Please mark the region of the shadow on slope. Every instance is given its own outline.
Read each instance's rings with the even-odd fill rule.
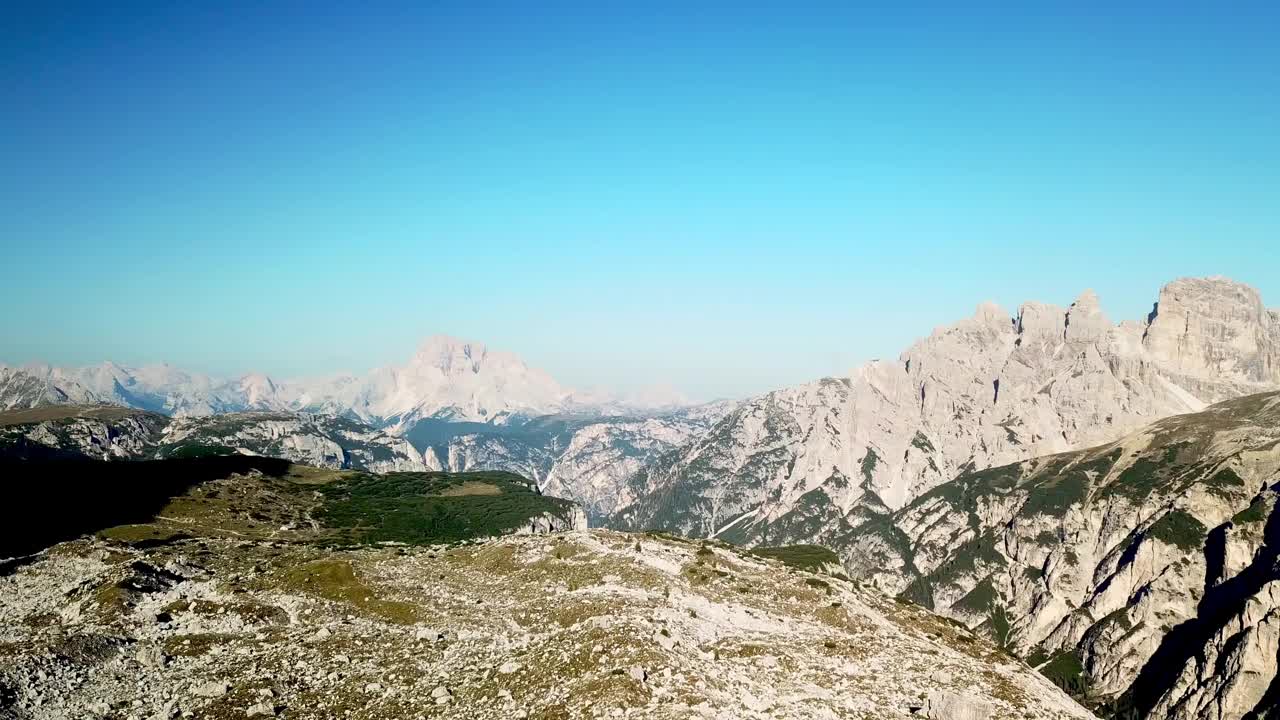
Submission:
[[[243,456],[222,456],[138,462],[104,462],[82,459],[17,461],[6,458],[0,461],[0,559],[31,553],[60,542],[118,525],[148,522],[173,498],[204,482],[252,471],[275,477],[286,475],[291,465],[288,461],[271,458]]]
[[[1247,603],[1269,582],[1280,578],[1280,512],[1273,512],[1267,520],[1264,531],[1264,541],[1251,564],[1237,575],[1207,589],[1197,608],[1197,616],[1169,630],[1116,707],[1135,709],[1140,717],[1149,717],[1156,704],[1178,679],[1180,670],[1195,657],[1203,663],[1202,650],[1230,620],[1243,611]],[[1274,679],[1259,705],[1244,716],[1250,720],[1272,717],[1280,699],[1280,676]],[[1213,582],[1220,574],[1221,560],[1209,556],[1206,581]],[[1230,657],[1232,646],[1242,638],[1236,635],[1218,655],[1218,664],[1224,663]],[[1222,552],[1222,543],[1210,542],[1206,552]]]

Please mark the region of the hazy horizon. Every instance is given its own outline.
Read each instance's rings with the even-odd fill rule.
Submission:
[[[278,382],[312,380],[345,375],[359,376],[384,367],[402,366],[429,340],[440,337],[464,343],[482,345],[489,351],[510,353],[520,357],[530,368],[545,371],[569,390],[612,393],[620,395],[659,389],[670,389],[678,392],[694,403],[725,399],[743,399],[787,386],[814,381],[823,377],[840,376],[869,361],[895,358],[912,343],[925,337],[937,328],[951,325],[973,314],[980,306],[993,300],[974,303],[970,311],[924,329],[907,343],[889,353],[868,356],[849,366],[748,392],[713,395],[693,393],[672,383],[659,380],[645,384],[635,380],[617,385],[597,384],[576,384],[566,380],[555,372],[530,360],[519,349],[494,345],[481,338],[447,333],[432,333],[417,339],[411,350],[401,356],[361,368],[332,368],[326,371],[290,375],[272,372],[259,368],[246,368],[229,371],[212,370],[159,359],[125,362],[115,358],[103,358],[83,362],[61,363],[38,358],[21,361],[0,358],[0,365],[19,367],[30,365],[48,365],[56,367],[88,367],[110,362],[132,368],[165,365],[192,372],[198,372],[219,379],[232,379],[253,374],[263,374]],[[1144,321],[1150,308],[1136,316],[1121,317],[1111,314],[1104,298],[1100,298],[1103,309],[1113,325],[1125,320]],[[1012,317],[1016,316],[1021,303],[1014,305],[996,303]],[[1071,301],[1054,302],[1029,298],[1022,302],[1040,302],[1067,307]]]
[[[872,358],[894,357],[911,342],[993,300],[1012,313],[1027,299],[1064,305],[1092,287],[1112,321],[1145,317],[1161,285],[1179,276],[1224,275],[1255,286],[1271,306],[1280,305],[1280,100],[1272,74],[1280,59],[1273,32],[1280,10],[1258,2],[1232,9],[1139,6],[1051,10],[928,3],[875,9],[838,4],[602,6],[418,3],[362,8],[316,2],[303,13],[267,7],[197,8],[142,4],[125,15],[105,6],[76,4],[15,9],[3,29],[0,219],[10,270],[0,291],[0,362],[168,364],[220,377],[258,371],[285,380],[402,363],[428,334],[447,333],[513,352],[569,387],[624,391],[667,384],[696,399],[748,396],[846,371]]]

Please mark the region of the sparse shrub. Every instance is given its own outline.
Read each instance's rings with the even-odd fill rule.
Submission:
[[[828,594],[831,592],[831,586],[822,580],[815,578],[806,578],[804,582],[808,586],[815,589],[820,590]]]

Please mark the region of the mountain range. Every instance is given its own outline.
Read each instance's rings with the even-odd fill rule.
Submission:
[[[1257,290],[1222,277],[1177,279],[1163,287],[1146,318],[1112,323],[1090,290],[1065,307],[1028,301],[1011,314],[992,304],[916,342],[895,360],[869,362],[850,373],[742,400],[688,406],[674,398],[643,404],[571,392],[512,355],[445,338],[430,338],[406,366],[312,383],[281,383],[256,375],[223,384],[168,368],[0,369],[0,405],[17,409],[73,402],[112,403],[144,410],[147,432],[168,436],[185,428],[234,453],[279,455],[329,467],[393,467],[442,471],[507,470],[528,478],[541,492],[578,501],[594,524],[630,531],[656,531],[749,547],[815,544],[832,548],[848,576],[901,599],[929,607],[1024,659],[1094,710],[1107,716],[1218,720],[1263,717],[1280,703],[1280,592],[1273,510],[1280,469],[1280,311],[1266,309]],[[44,421],[7,430],[28,448],[89,441],[90,448],[137,443],[107,429],[105,444]],[[163,440],[142,449],[163,457]]]
[[[671,394],[637,400],[572,391],[511,353],[446,336],[429,337],[405,365],[317,380],[279,381],[257,373],[225,381],[163,365],[129,369],[109,362],[85,368],[0,368],[0,410],[55,404],[114,404],[180,418],[249,411],[289,412],[346,417],[410,441],[428,467],[448,470],[511,469],[588,504],[594,516],[624,527],[651,527],[750,544],[767,541],[824,540],[846,548],[838,539],[869,520],[888,515],[961,472],[1112,441],[1155,419],[1203,409],[1214,402],[1280,387],[1280,312],[1266,308],[1256,290],[1224,278],[1179,279],[1163,287],[1148,317],[1112,324],[1094,293],[1086,290],[1068,308],[1028,301],[1012,315],[991,304],[913,344],[895,361],[872,361],[846,374],[744,400],[694,406]]]
[[[621,527],[655,527],[684,534],[717,537],[746,544],[785,542],[797,537],[848,548],[846,537],[864,523],[888,514],[964,471],[1108,442],[1161,417],[1202,410],[1210,403],[1280,387],[1280,312],[1266,309],[1255,289],[1223,278],[1177,280],[1165,286],[1147,319],[1111,324],[1094,293],[1087,291],[1068,307],[1026,302],[1013,316],[992,305],[981,305],[972,317],[935,331],[906,350],[896,361],[874,361],[845,376],[776,391],[744,402],[706,434],[630,477],[629,492],[638,499],[614,519]]]
[[[650,412],[689,404],[675,391],[655,389],[626,396],[570,390],[510,352],[489,350],[484,344],[438,335],[427,338],[405,365],[380,367],[364,375],[343,374],[325,378],[281,381],[256,372],[227,380],[163,365],[130,368],[111,362],[80,368],[65,368],[36,364],[19,367],[0,367],[0,410],[68,403],[79,404],[109,403],[175,416],[198,416],[251,410],[296,411],[342,415],[394,431],[408,428],[421,419],[501,424],[516,418],[558,414],[593,415]]]

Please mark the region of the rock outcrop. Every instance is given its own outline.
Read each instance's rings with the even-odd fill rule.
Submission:
[[[305,465],[337,469],[359,469],[375,472],[422,471],[427,469],[420,454],[405,440],[348,419],[304,413],[254,413],[250,412],[204,417],[176,418],[165,427],[157,454],[164,457],[191,447],[228,448],[236,452],[282,458]]]
[[[42,459],[80,457],[102,460],[115,460],[145,457],[154,451],[158,437],[170,420],[166,417],[140,410],[107,406],[58,406],[23,410],[11,410],[0,414],[0,457],[14,459]]]
[[[105,460],[132,460],[214,454],[237,454],[275,457],[315,467],[365,470],[375,472],[427,470],[420,454],[405,440],[343,418],[296,413],[237,413],[213,416],[171,418],[149,412],[120,407],[61,405],[0,413],[0,457],[31,459],[77,457]]]
[[[557,513],[546,512],[529,519],[522,525],[503,534],[530,535],[541,535],[566,532],[584,531],[588,529],[588,519],[586,514],[578,505],[573,505],[565,511]]]

